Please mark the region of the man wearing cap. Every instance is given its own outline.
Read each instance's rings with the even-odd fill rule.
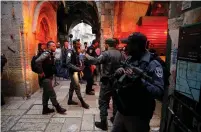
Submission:
[[[118,111],[116,115],[114,120],[112,132],[120,132],[124,131],[131,132],[149,132],[150,126],[149,128],[150,119],[152,118],[155,107],[155,99],[160,98],[163,94],[164,90],[163,85],[164,87],[163,74],[163,69],[160,63],[156,60],[152,59],[152,56],[149,51],[146,50],[147,39],[146,36],[138,32],[134,32],[136,33],[131,34],[126,41],[128,45],[128,54],[131,56],[126,59],[125,63],[126,63],[132,66],[137,67],[144,71],[149,76],[153,78],[151,83],[143,78],[134,71],[128,67],[122,67],[118,69],[115,73],[120,76],[125,75],[128,77],[124,79],[123,84],[125,84],[124,88],[119,88],[117,94],[116,102]]]
[[[115,73],[116,69],[117,69],[120,67],[120,63],[122,60],[123,59],[121,54],[120,51],[116,50],[115,45],[116,47],[116,42],[114,39],[110,38],[105,40],[105,46],[108,47],[108,50],[104,52],[102,52],[100,56],[97,58],[95,58],[86,54],[86,61],[87,61],[92,64],[102,64],[103,70],[102,69],[101,86],[99,98],[99,102],[100,116],[101,122],[95,122],[95,126],[103,130],[108,130],[107,121],[108,112],[107,111],[109,102],[112,95],[112,83],[113,82],[109,81],[111,75]],[[116,115],[115,108],[114,109],[113,115]],[[113,106],[114,108],[114,105]]]
[[[78,103],[72,100],[74,90],[76,92],[77,96],[80,101],[83,108],[88,109],[89,107],[89,106],[83,99],[81,95],[79,80],[79,75],[78,77],[79,71],[80,73],[83,69],[80,64],[79,53],[80,48],[81,44],[80,45],[79,39],[78,41],[77,39],[73,41],[73,49],[71,50],[67,50],[66,57],[66,67],[69,68],[70,75],[71,81],[70,85],[69,94],[68,105],[77,105]]]

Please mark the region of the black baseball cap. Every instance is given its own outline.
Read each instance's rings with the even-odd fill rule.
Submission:
[[[139,43],[144,44],[142,43],[146,44],[147,42],[147,37],[143,34],[139,32],[135,32],[131,34],[127,37],[129,38],[121,39],[122,44],[123,43],[130,44],[135,43]]]
[[[115,39],[111,38],[109,38],[105,40],[105,43],[109,45],[109,46],[113,46],[117,43]]]

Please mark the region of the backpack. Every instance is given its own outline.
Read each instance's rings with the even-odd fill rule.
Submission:
[[[38,74],[39,72],[39,65],[35,63],[36,60],[41,54],[38,53],[38,54],[32,57],[31,63],[31,67],[32,71]]]

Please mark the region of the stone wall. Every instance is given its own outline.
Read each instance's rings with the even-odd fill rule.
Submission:
[[[101,24],[100,35],[101,33],[100,41],[101,45],[100,45],[102,50],[104,50],[104,40],[107,38],[113,37],[114,29],[114,25],[113,21],[114,17],[114,2],[112,1],[103,1],[99,2],[96,2],[97,8],[98,8],[99,18]]]
[[[149,6],[149,2],[141,1],[142,2],[124,1],[116,1],[114,5],[114,24],[114,37],[120,38],[127,37],[129,34],[138,30],[137,25],[137,23],[140,17],[145,16]]]
[[[25,85],[24,80],[25,80],[23,66],[24,68],[24,57],[23,57],[25,52],[24,47],[22,40],[23,40],[23,36],[21,32],[23,28],[22,6],[22,2],[12,1],[14,2],[9,2],[3,1],[5,2],[1,2],[1,50],[3,54],[5,54],[8,60],[7,64],[6,64],[3,76],[2,84],[2,88],[5,93],[5,94],[14,95],[18,95],[21,93],[23,93]]]
[[[1,20],[2,34],[1,32],[2,38],[1,42],[2,44],[2,53],[4,53],[8,59],[8,63],[5,67],[4,74],[2,82],[3,87],[6,95],[27,96],[37,90],[39,86],[38,87],[37,75],[31,71],[30,63],[31,59],[35,54],[37,50],[38,44],[40,42],[46,42],[49,40],[57,41],[57,34],[56,11],[56,7],[54,2],[45,2],[29,1],[19,2],[1,2],[2,6],[1,13],[2,11],[2,22]],[[8,45],[9,47],[11,50],[8,49]],[[44,34],[39,34],[42,32]],[[41,35],[45,34],[45,36]]]
[[[126,37],[131,33],[135,31],[137,31],[137,23],[139,19],[141,16],[145,16],[146,13],[149,5],[149,2],[138,2],[120,1],[104,1],[100,2],[96,2],[98,9],[99,15],[101,22],[101,49],[104,50],[104,41],[106,38],[115,37],[119,38]]]

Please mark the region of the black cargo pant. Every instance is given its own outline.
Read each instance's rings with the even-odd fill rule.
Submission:
[[[42,78],[39,77],[39,74],[38,77],[38,82],[41,89],[42,89],[42,82],[43,82]]]
[[[92,91],[92,87],[94,82],[93,78],[93,74],[90,68],[90,66],[86,66],[84,70],[84,75],[87,82],[86,87],[86,93],[88,93]]]
[[[44,78],[42,79],[43,93],[42,102],[43,106],[46,106],[44,107],[48,106],[48,103],[49,99],[50,99],[53,105],[53,106],[57,106],[58,104],[58,102],[56,98],[56,94],[52,85],[52,83],[53,77],[48,77],[50,78]]]
[[[119,112],[117,112],[115,118],[113,125],[113,127],[111,132],[149,132],[150,127],[149,126],[150,119],[140,118],[142,117],[136,116],[125,116],[123,115]]]
[[[75,91],[77,95],[78,99],[82,99],[80,88],[79,79],[79,75],[78,74],[80,73],[76,72],[72,72],[74,73],[70,73],[71,83],[70,84],[69,95],[69,99],[72,99],[73,95],[74,90]]]
[[[109,80],[108,83],[104,83],[104,85],[101,81],[101,86],[99,96],[99,103],[100,115],[100,119],[103,120],[107,120],[108,113],[107,109],[108,111],[108,106],[110,102],[111,97],[112,97],[113,103],[113,116],[115,116],[117,109],[115,103],[114,97],[112,91],[112,87],[110,83],[109,84]]]

